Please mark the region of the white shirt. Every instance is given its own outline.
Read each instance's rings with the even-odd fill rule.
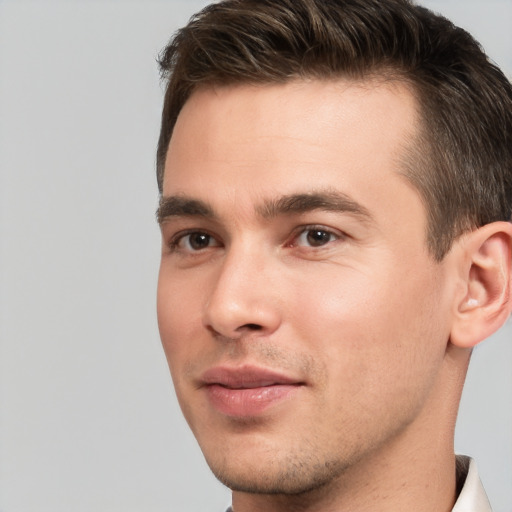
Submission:
[[[474,460],[466,456],[457,455],[457,478],[465,478],[463,486],[452,512],[493,512],[478,474],[476,464]]]

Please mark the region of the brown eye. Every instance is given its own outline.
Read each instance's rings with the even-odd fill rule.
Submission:
[[[195,231],[182,234],[176,237],[175,239],[171,244],[171,248],[184,252],[198,252],[213,247],[217,247],[221,245],[215,238],[207,233],[198,231]]]
[[[321,247],[333,241],[338,239],[339,237],[330,231],[322,228],[311,227],[313,228],[308,228],[301,232],[297,238],[297,245],[305,247]]]
[[[188,237],[188,244],[190,248],[197,251],[209,247],[211,239],[210,235],[203,233],[193,233],[184,238],[186,241]]]
[[[306,237],[308,244],[314,247],[319,246],[325,245],[326,243],[330,242],[332,238],[332,234],[323,230],[313,229],[306,232]]]

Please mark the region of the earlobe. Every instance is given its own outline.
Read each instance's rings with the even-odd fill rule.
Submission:
[[[471,348],[498,330],[510,315],[512,308],[512,224],[505,222],[495,222],[486,225],[472,232],[464,238],[464,258],[462,271],[465,293],[463,297],[456,305],[455,317],[452,327],[450,340],[453,344],[462,348]]]

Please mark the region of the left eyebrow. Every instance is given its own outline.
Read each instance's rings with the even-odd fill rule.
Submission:
[[[272,200],[268,200],[256,208],[258,212],[264,219],[271,219],[281,215],[296,214],[301,214],[316,210],[320,210],[327,211],[352,214],[366,221],[372,221],[373,217],[369,210],[346,194],[336,191],[323,191],[319,192],[302,193],[287,195]]]
[[[160,198],[159,206],[156,212],[157,222],[161,224],[170,217],[203,217],[212,218],[215,216],[212,208],[206,203],[200,200],[187,197],[177,196],[165,196]]]

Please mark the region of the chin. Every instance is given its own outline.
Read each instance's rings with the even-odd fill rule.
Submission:
[[[237,458],[233,460],[212,461],[207,458],[207,462],[213,473],[220,482],[233,491],[246,493],[272,495],[298,495],[308,493],[325,487],[338,478],[347,467],[340,462],[328,461],[310,460],[307,456],[297,457],[288,456],[284,458],[274,455],[270,457],[261,457],[253,456],[250,461]]]

